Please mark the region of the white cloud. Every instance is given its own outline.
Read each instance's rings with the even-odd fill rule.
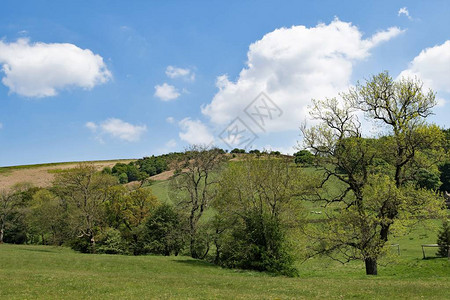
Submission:
[[[400,16],[404,15],[410,20],[414,19],[410,16],[408,9],[406,8],[408,7],[404,7],[400,8],[398,12],[398,16]]]
[[[93,132],[100,131],[97,139],[102,140],[100,136],[106,134],[119,139],[126,141],[133,142],[138,141],[143,133],[147,131],[147,127],[144,125],[133,125],[131,124],[116,118],[110,118],[98,124],[92,122],[88,122],[84,125],[88,128]]]
[[[187,68],[180,68],[172,66],[168,66],[166,69],[165,73],[168,77],[173,79],[176,78],[182,78],[187,79],[193,81],[195,80],[195,73],[189,69]]]
[[[4,128],[3,127],[3,124],[1,122],[0,124],[0,129]]]
[[[173,139],[169,140],[165,145],[167,146],[165,147],[172,148],[176,147],[177,144],[175,140]]]
[[[172,124],[176,121],[175,120],[173,117],[167,117],[166,120],[167,123]]]
[[[180,94],[177,89],[173,86],[166,83],[161,84],[163,85],[156,85],[155,87],[155,91],[154,95],[164,101],[174,100],[180,96]]]
[[[206,125],[199,120],[192,120],[189,118],[185,118],[178,123],[182,131],[179,134],[180,139],[189,143],[190,144],[197,144],[208,145],[214,141],[214,137],[212,135],[209,131]]]
[[[96,131],[98,126],[93,122],[87,122],[85,125],[87,128],[94,132]]]
[[[441,91],[450,93],[450,40],[448,40],[444,43],[430,48],[425,49],[409,63],[408,69],[404,70],[399,77],[418,77],[424,82],[425,86],[433,89],[436,91]]]
[[[32,43],[27,39],[23,38],[11,43],[0,41],[0,62],[4,76],[2,79],[2,83],[9,88],[10,92],[29,97],[44,97],[57,95],[60,90],[73,87],[80,87],[86,89],[91,89],[95,86],[107,82],[112,76],[105,64],[102,57],[88,49],[82,49],[72,44],[66,43]]]
[[[295,131],[307,115],[307,108],[312,98],[332,97],[349,87],[354,62],[370,57],[370,50],[381,43],[387,41],[403,32],[395,27],[381,31],[366,39],[362,39],[362,33],[352,24],[335,19],[329,24],[320,24],[315,27],[296,26],[274,30],[249,46],[248,59],[245,67],[241,71],[236,81],[230,81],[227,75],[218,76],[216,84],[219,90],[210,103],[202,108],[202,112],[216,124],[225,124],[238,116],[243,116],[244,109],[262,90],[284,111],[280,118],[267,122],[264,128],[267,132],[293,129]]]

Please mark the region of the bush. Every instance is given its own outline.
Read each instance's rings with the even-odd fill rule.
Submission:
[[[69,244],[72,249],[79,252],[84,253],[92,253],[92,249],[90,241],[88,237],[82,237],[80,238],[76,238],[70,241]]]
[[[163,204],[155,210],[155,211],[146,223],[147,233],[147,239],[146,244],[149,252],[157,254],[162,254],[167,256],[173,254],[177,255],[182,249],[184,245],[184,241],[182,228],[179,215],[173,208],[173,207],[167,204]]]
[[[443,223],[441,231],[439,232],[437,244],[439,245],[439,249],[437,255],[443,257],[448,257],[449,253],[450,243],[450,224],[447,220],[443,222]]]
[[[305,165],[307,165],[308,166],[313,164],[314,159],[314,155],[310,152],[307,150],[300,150],[294,154],[295,159],[294,160],[296,164]]]
[[[123,254],[127,253],[127,249],[126,244],[123,239],[119,230],[111,228],[106,231],[105,236],[101,239],[100,244],[101,245],[97,248],[98,253],[114,254]]]
[[[246,214],[243,218],[242,222],[236,222],[230,234],[223,243],[222,252],[219,258],[219,264],[227,267],[234,268],[251,269],[289,276],[297,276],[297,271],[293,266],[294,258],[288,253],[285,236],[280,224],[279,220],[266,214],[255,211]]]
[[[123,184],[128,183],[128,177],[126,173],[121,173],[118,178],[120,183]]]

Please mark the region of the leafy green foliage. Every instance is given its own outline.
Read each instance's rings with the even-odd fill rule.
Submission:
[[[431,190],[437,190],[441,185],[441,183],[439,175],[435,173],[428,171],[427,169],[421,168],[417,173],[415,177],[417,184],[419,188],[423,188]]]
[[[257,211],[249,211],[240,220],[236,220],[241,224],[235,224],[231,230],[230,235],[224,244],[221,250],[220,261],[221,265],[232,268],[251,269],[261,271],[267,271],[271,273],[289,276],[295,276],[299,273],[293,266],[294,258],[288,251],[284,231],[280,222],[277,218],[266,213],[261,213]]]
[[[235,148],[231,150],[230,153],[235,154],[241,154],[246,153],[246,150],[244,149]]]
[[[314,156],[310,151],[306,150],[301,150],[295,153],[294,154],[294,162],[299,165],[303,165],[308,166],[312,165],[314,160]]]
[[[438,235],[437,245],[438,244],[439,245],[439,249],[437,255],[441,256],[442,257],[448,257],[450,253],[450,222],[447,220],[445,220],[442,225],[442,227]]]
[[[100,245],[97,250],[99,253],[112,254],[123,254],[127,253],[127,247],[126,243],[122,237],[121,233],[118,229],[109,228],[105,233],[103,238],[100,239]]]
[[[184,233],[181,218],[171,205],[167,204],[163,204],[155,210],[146,223],[146,248],[150,253],[162,254],[167,256],[173,254],[177,255],[184,248]]]
[[[440,175],[440,180],[442,183],[441,187],[440,185],[440,190],[450,192],[450,162],[446,162],[439,167]]]

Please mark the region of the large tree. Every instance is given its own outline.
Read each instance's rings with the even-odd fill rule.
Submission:
[[[300,197],[306,194],[313,185],[314,179],[313,174],[307,174],[300,168],[293,166],[291,159],[263,155],[259,158],[249,157],[241,161],[231,163],[221,177],[219,192],[214,205],[218,213],[212,224],[215,230],[216,262],[227,267],[253,269],[288,275],[292,275],[296,272],[293,266],[293,256],[289,245],[288,236],[291,228],[297,228],[303,212],[301,205]]]
[[[322,191],[317,194],[317,199],[324,202],[327,207],[333,208],[328,214],[328,218],[322,225],[322,234],[318,234],[318,251],[329,255],[337,259],[363,259],[366,267],[366,274],[377,275],[377,260],[384,254],[393,225],[402,220],[419,218],[439,211],[442,201],[432,192],[418,189],[410,183],[417,171],[433,162],[442,145],[442,132],[435,126],[429,126],[425,122],[435,104],[435,97],[433,91],[424,92],[419,81],[411,79],[393,80],[388,73],[381,73],[341,95],[341,99],[333,98],[314,102],[310,115],[320,122],[318,126],[302,128],[305,147],[317,155],[316,163],[324,172],[322,187],[329,187],[331,182],[340,187],[337,191]],[[361,124],[357,117],[357,112],[362,112],[384,130],[385,137],[377,139],[363,138]]]
[[[199,222],[205,211],[209,206],[216,194],[216,189],[218,181],[214,173],[220,165],[224,157],[223,152],[219,149],[195,145],[187,149],[182,157],[176,163],[177,171],[171,182],[173,194],[172,193],[174,203],[186,213],[188,220],[189,244],[191,257],[200,258],[205,256],[207,250],[201,249],[198,244],[199,238],[197,234]]]
[[[95,166],[91,164],[81,164],[75,168],[59,174],[54,181],[55,191],[69,211],[69,222],[77,238],[86,240],[90,243],[89,252],[95,252],[96,238],[98,234],[106,222],[105,209],[105,202],[110,198],[110,187],[117,184],[117,180],[112,176],[98,172]]]

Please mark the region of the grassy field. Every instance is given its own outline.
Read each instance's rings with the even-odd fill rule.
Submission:
[[[391,242],[400,244],[400,257],[396,253],[397,249],[393,247],[391,260],[381,262],[379,268],[379,276],[371,277],[365,275],[363,262],[358,261],[343,265],[330,259],[322,257],[313,258],[297,265],[300,274],[299,278],[276,277],[263,273],[225,269],[187,257],[90,255],[78,253],[63,247],[19,245],[0,245],[0,299],[81,299],[139,299],[146,298],[171,299],[182,298],[209,299],[213,298],[234,299],[308,299],[315,298],[338,299],[450,299],[450,259],[434,257],[436,248],[426,249],[429,259],[422,259],[421,244],[432,244],[436,242],[436,234],[441,221],[429,221],[427,226],[419,226],[407,235],[402,237],[392,237]],[[169,202],[169,181],[154,181],[150,188],[161,202]],[[322,218],[321,214],[315,214],[322,209],[314,204],[306,203],[306,211],[313,218]]]
[[[394,263],[379,267],[379,276],[373,277],[365,276],[362,262],[355,262],[344,265],[325,258],[316,258],[299,265],[300,278],[274,277],[263,273],[225,269],[186,257],[90,255],[77,253],[67,248],[60,247],[17,245],[0,245],[0,299],[56,298],[73,299],[85,298],[92,299],[113,298],[117,299],[160,298],[158,299],[186,298],[265,299],[321,298],[420,299],[450,299],[450,261],[444,258],[432,258],[423,260],[420,245],[424,243],[435,243],[436,233],[427,228],[419,228],[406,237],[394,239],[401,246],[401,254]],[[432,257],[436,249],[431,249],[426,253]]]

